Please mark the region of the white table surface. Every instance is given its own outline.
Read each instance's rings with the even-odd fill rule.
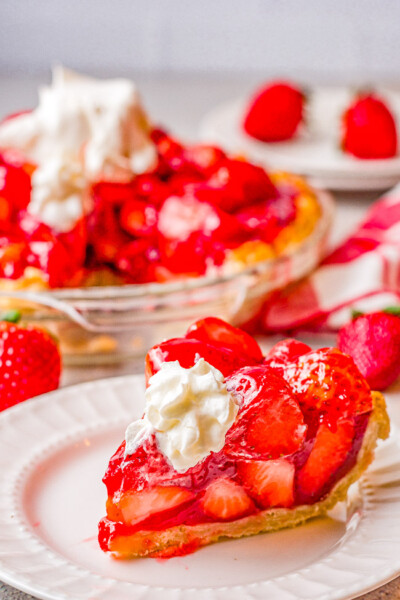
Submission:
[[[138,83],[147,109],[154,123],[166,125],[171,132],[187,141],[196,140],[198,123],[207,111],[217,104],[251,91],[259,79],[253,75],[248,77],[228,76],[157,76],[146,77],[142,75],[135,78]],[[346,236],[362,218],[369,205],[380,195],[376,192],[363,194],[342,192],[336,194],[337,208],[331,243],[335,243]],[[38,83],[44,82],[46,78],[20,78],[0,77],[0,117],[12,112],[35,106]],[[86,369],[80,368],[66,369],[63,376],[63,385],[69,385],[83,381],[129,373],[133,370],[130,364],[118,366]],[[362,597],[362,600],[400,600],[400,577],[394,581]],[[31,597],[0,582],[0,600],[27,600]],[[400,408],[393,407],[392,416],[400,427]]]

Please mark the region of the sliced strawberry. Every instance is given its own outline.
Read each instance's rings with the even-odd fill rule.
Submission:
[[[138,491],[126,492],[119,496],[118,501],[116,505],[122,515],[123,520],[126,524],[131,525],[139,521],[146,519],[154,514],[174,508],[192,499],[193,493],[186,489],[176,486],[158,486]]]
[[[329,483],[337,470],[344,462],[351,449],[354,436],[354,425],[349,421],[344,420],[337,423],[335,429],[330,429],[327,425],[323,423],[319,426],[313,448],[306,462],[297,475],[297,484],[300,502],[306,502],[317,500],[324,491],[324,486]]]
[[[206,515],[219,520],[229,520],[236,519],[250,513],[254,510],[254,504],[245,491],[240,485],[229,479],[216,479],[207,489],[202,500],[202,507]]]
[[[157,211],[155,206],[139,199],[132,199],[123,204],[120,214],[120,223],[122,228],[131,235],[139,237],[147,237],[156,234],[157,215]]]
[[[226,377],[252,360],[244,354],[240,354],[228,348],[223,348],[219,346],[214,346],[195,339],[175,338],[154,346],[149,352],[146,357],[146,364],[145,371],[147,380],[160,369],[163,362],[168,362],[178,360],[180,365],[185,368],[191,368],[201,356],[202,357],[221,372]]]
[[[199,320],[189,327],[185,337],[191,339],[193,338],[207,343],[217,343],[240,353],[248,355],[258,362],[262,362],[263,358],[262,351],[255,339],[247,333],[242,330],[231,325],[221,319],[214,317],[208,317]]]
[[[204,236],[212,237],[213,239],[223,241],[236,238],[241,235],[241,226],[235,217],[226,213],[210,203],[206,201],[200,200],[188,191],[184,196],[170,196],[164,203],[159,213],[158,226],[159,232],[168,240],[176,240],[181,242],[189,239],[192,234],[196,233],[200,233]]]
[[[70,261],[74,263],[78,267],[82,267],[86,258],[87,246],[87,224],[85,218],[80,218],[72,229],[66,232],[59,233],[57,236],[58,241],[60,241],[67,250],[70,257]]]
[[[96,264],[113,263],[120,248],[129,242],[131,238],[122,230],[119,223],[118,216],[113,204],[95,195],[94,200],[94,208],[88,218],[88,240],[91,254],[95,257]]]
[[[370,388],[356,366],[352,358],[344,354],[336,348],[326,348],[314,352],[310,352],[301,356],[294,362],[287,365],[283,371],[283,375],[297,396],[303,411],[310,417],[314,416],[314,420],[322,418],[329,424],[334,425],[339,417],[349,417],[368,412],[372,409],[372,402]]]
[[[0,229],[3,231],[8,231],[11,223],[12,217],[13,208],[10,201],[6,198],[0,195]],[[2,168],[0,164],[0,178],[1,176],[1,170]]]
[[[259,457],[266,459],[275,458],[295,452],[300,448],[304,441],[307,429],[298,403],[286,382],[276,370],[263,366],[246,367],[236,372],[227,379],[228,390],[233,393],[240,403],[241,407],[236,421],[227,434],[226,451],[235,455]]]
[[[25,211],[21,211],[18,216],[18,223],[20,230],[26,240],[49,240],[55,238],[50,228],[39,220],[37,217]]]
[[[264,201],[277,195],[277,191],[264,169],[260,167],[242,160],[226,159],[213,174],[208,181],[206,186],[200,187],[195,191],[196,197],[200,200],[208,201],[226,212],[234,212],[251,204]]]
[[[208,250],[210,240],[201,233],[197,232],[190,235],[189,238],[182,240],[169,240],[160,235],[159,239],[160,247],[162,270],[168,275],[162,279],[167,280],[179,276],[194,277],[202,275],[205,273],[209,256]]]
[[[113,521],[118,522],[122,522],[123,518],[117,499],[120,498],[120,494],[116,494],[115,500],[113,496],[108,496],[106,502],[106,506],[107,518]]]
[[[188,163],[192,164],[201,172],[206,176],[210,175],[226,157],[225,153],[219,148],[215,146],[201,144],[203,145],[188,146],[185,150],[185,158]]]
[[[119,249],[115,258],[115,264],[121,273],[127,276],[128,281],[135,283],[147,283],[155,280],[155,267],[159,264],[160,254],[154,242],[151,238],[142,238],[130,242],[124,245]]]
[[[23,276],[27,263],[27,259],[29,255],[29,248],[28,244],[22,241],[20,242],[15,241],[6,236],[0,236],[0,277],[5,277],[11,279],[16,279]]]
[[[289,363],[294,361],[299,357],[311,351],[311,348],[307,345],[295,339],[288,338],[279,342],[273,346],[266,356],[265,359],[265,363],[274,368],[280,368]]]
[[[186,488],[187,481],[180,480],[178,485],[177,480],[179,476],[168,460],[160,450],[156,441],[155,436],[150,436],[137,448],[133,454],[130,454],[125,457],[125,442],[122,443],[115,454],[111,458],[103,480],[107,488],[108,496],[115,499],[119,492],[137,491],[161,485],[172,485],[170,486],[181,485]]]
[[[95,197],[99,198],[108,203],[116,206],[120,206],[134,197],[134,187],[132,182],[125,183],[105,181],[103,182],[98,182],[92,186],[92,192]]]
[[[169,185],[162,181],[160,178],[153,174],[144,174],[136,177],[134,181],[135,187],[135,193],[141,198],[149,202],[157,207],[160,207],[162,203],[170,194],[170,189]]]
[[[31,188],[31,179],[23,165],[14,165],[7,161],[6,157],[4,155],[0,157],[0,198],[6,203],[11,213],[13,210],[17,211],[26,208],[30,200]]]
[[[260,239],[268,243],[272,243],[281,231],[295,219],[297,212],[294,198],[289,195],[282,194],[277,197],[242,208],[236,215],[239,221],[248,232]]]
[[[169,192],[168,197],[173,196],[183,196],[187,192],[191,192],[199,185],[205,183],[205,178],[199,173],[187,172],[182,172],[173,174],[168,180],[168,184]]]
[[[295,468],[293,464],[284,458],[266,461],[246,461],[238,463],[238,470],[239,476],[244,487],[251,497],[264,509],[272,507],[289,507],[293,505],[294,501],[294,482]]]
[[[159,170],[164,171],[169,174],[171,172],[178,172],[185,168],[184,146],[165,132],[159,129],[157,130],[153,130],[152,135],[152,139],[156,145],[160,160]]]
[[[54,238],[53,240],[45,240],[31,241],[28,245],[29,251],[27,261],[29,265],[40,269],[45,275],[50,287],[54,288],[66,286],[75,274],[77,270],[77,266],[72,260],[72,253],[66,249],[59,239]]]
[[[159,245],[161,256],[162,270],[167,276],[162,275],[157,279],[161,281],[166,281],[172,278],[193,276],[196,277],[205,274],[208,267],[214,265],[218,267],[222,264],[225,258],[227,248],[226,243],[215,240],[211,237],[200,232],[194,232],[185,240],[169,240],[160,235],[159,238]]]

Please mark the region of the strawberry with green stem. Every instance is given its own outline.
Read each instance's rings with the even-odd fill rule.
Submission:
[[[0,410],[3,410],[34,396],[55,390],[59,385],[61,370],[61,358],[57,342],[47,331],[28,325],[19,324],[20,314],[16,311],[9,311],[0,316]]]

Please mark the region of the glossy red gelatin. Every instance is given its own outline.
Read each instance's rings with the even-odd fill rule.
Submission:
[[[297,211],[294,199],[274,185],[265,170],[246,161],[229,158],[221,149],[208,145],[184,146],[160,130],[153,130],[153,137],[158,155],[158,162],[154,171],[138,176],[127,182],[100,181],[94,184],[87,190],[93,205],[91,212],[70,232],[61,234],[34,219],[27,211],[31,193],[31,177],[35,167],[13,153],[5,152],[0,156],[0,278],[15,279],[23,277],[26,268],[33,267],[40,270],[49,287],[79,286],[92,271],[110,273],[122,283],[162,282],[179,277],[197,277],[205,274],[210,267],[221,267],[229,251],[248,241],[272,242],[282,230],[295,220]]]
[[[225,372],[227,388],[235,398],[239,407],[237,418],[227,433],[224,446],[220,452],[212,453],[182,474],[175,471],[167,459],[159,450],[154,436],[150,437],[131,455],[125,457],[124,442],[111,459],[103,480],[108,491],[107,516],[99,524],[99,543],[105,551],[118,546],[118,541],[140,531],[160,531],[183,524],[188,525],[218,521],[229,522],[274,507],[293,508],[301,504],[312,504],[324,498],[338,481],[355,465],[372,408],[371,392],[351,358],[334,349],[324,349],[314,352],[304,344],[291,340],[280,342],[265,358],[256,342],[246,333],[215,318],[201,320],[190,327],[185,338],[175,338],[150,349],[147,359],[147,377],[151,377],[164,361],[178,360],[183,367],[192,366],[200,356]],[[176,548],[176,553],[189,552],[196,548],[191,548]],[[167,556],[174,555],[174,550],[169,548]]]

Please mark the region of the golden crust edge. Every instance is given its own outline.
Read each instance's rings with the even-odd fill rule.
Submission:
[[[178,547],[187,546],[200,547],[216,542],[221,538],[239,538],[296,526],[312,518],[323,516],[339,502],[346,499],[348,489],[362,474],[373,460],[375,448],[379,439],[385,440],[390,434],[390,424],[383,395],[378,392],[372,392],[373,408],[355,466],[334,487],[325,499],[313,505],[302,505],[292,509],[279,508],[266,510],[235,521],[202,524],[191,526],[181,525],[162,531],[150,531],[140,532],[118,539],[119,550],[113,550],[111,542],[110,553],[117,558],[134,558],[167,554],[169,547]],[[125,549],[121,553],[121,546]]]

